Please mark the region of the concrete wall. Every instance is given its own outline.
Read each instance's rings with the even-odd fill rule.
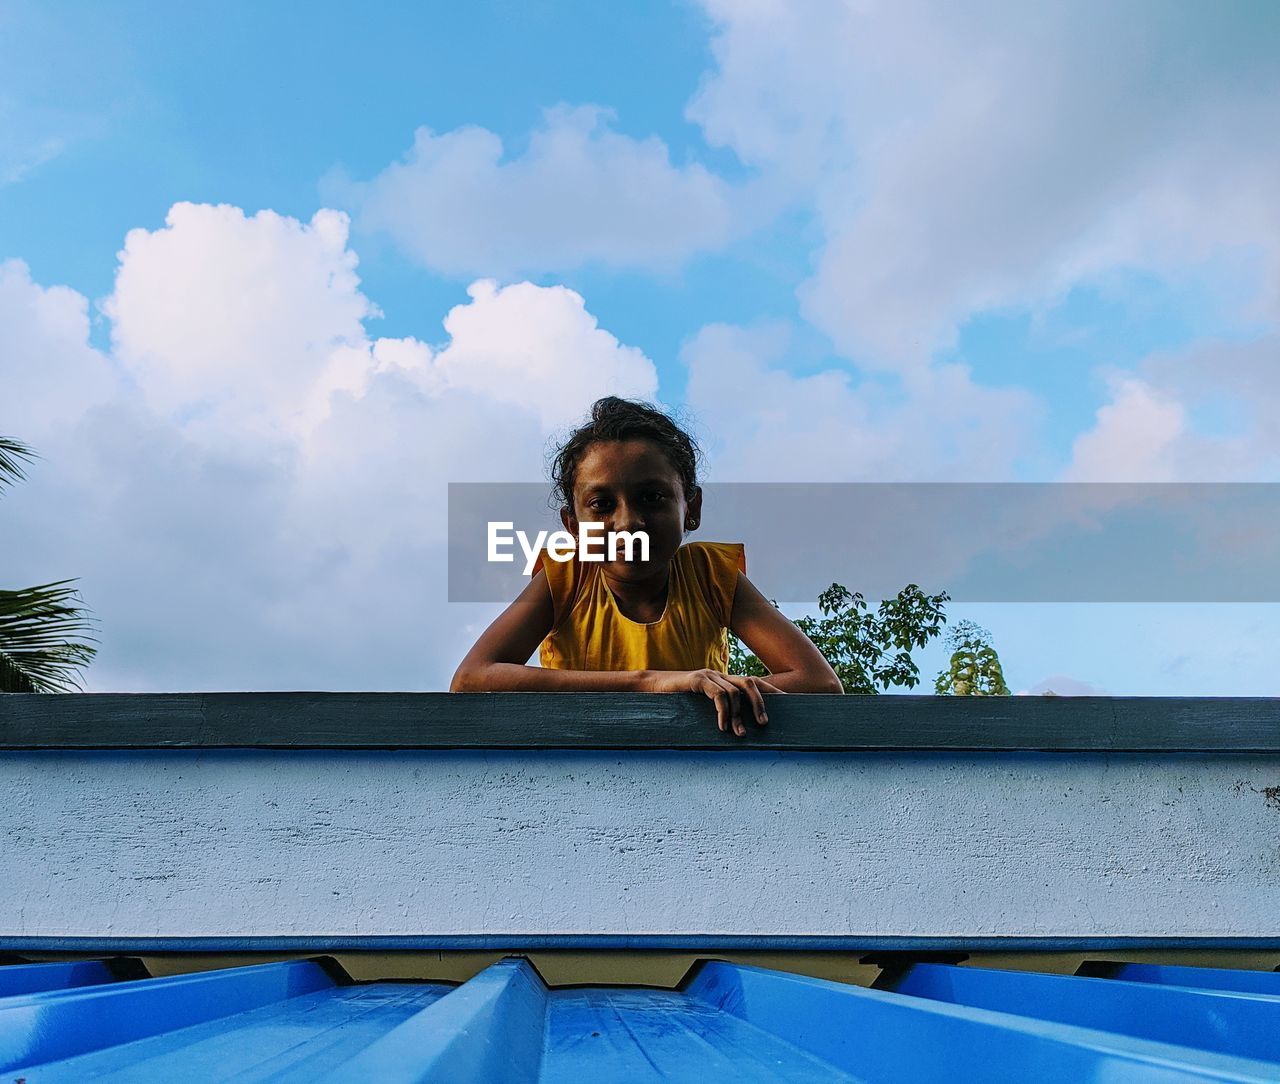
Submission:
[[[863,946],[972,945],[985,938],[1084,939],[1238,938],[1280,945],[1280,760],[1266,755],[708,751],[474,750],[6,750],[0,753],[0,943],[15,948],[30,939],[201,938],[405,938],[404,947],[584,934],[583,943],[678,945],[681,937],[731,936],[781,946],[816,937]]]

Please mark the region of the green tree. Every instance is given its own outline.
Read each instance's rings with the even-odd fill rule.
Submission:
[[[947,632],[945,642],[952,650],[949,667],[938,674],[935,683],[935,691],[940,695],[1011,695],[1005,682],[998,656],[992,644],[989,631],[971,621],[962,620]]]
[[[42,693],[71,691],[70,686],[80,688],[75,676],[76,669],[89,664],[97,649],[88,644],[67,638],[86,632],[92,625],[86,612],[69,603],[80,595],[68,585],[74,580],[63,580],[19,590],[0,590],[0,692]],[[32,459],[36,454],[16,440],[0,436],[0,490],[25,476],[19,458]]]
[[[950,598],[946,593],[927,595],[915,584],[908,585],[894,598],[882,601],[875,614],[869,612],[864,597],[835,582],[818,597],[821,617],[805,616],[794,622],[830,663],[843,684],[846,693],[874,694],[893,685],[914,687],[920,679],[911,652],[938,635],[946,619],[942,605]],[[729,672],[740,675],[766,677],[769,670],[731,634]]]

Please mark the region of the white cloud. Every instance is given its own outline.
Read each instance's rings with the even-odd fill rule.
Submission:
[[[501,288],[491,280],[480,280],[467,289],[472,302],[453,308],[444,321],[451,342],[436,358],[436,371],[451,388],[482,393],[493,400],[532,409],[548,429],[575,419],[600,395],[611,394],[653,399],[657,391],[657,373],[652,363],[636,348],[623,346],[586,311],[583,297],[564,287],[539,287],[527,282]]]
[[[332,365],[336,353],[366,344],[363,321],[378,312],[358,289],[355,254],[346,247],[348,225],[345,214],[319,210],[308,225],[268,210],[247,217],[239,207],[177,203],[170,209],[164,229],[132,229],[126,238],[113,294],[101,306],[112,322],[113,351],[134,376],[150,405],[169,418],[198,410],[210,428],[225,424],[296,431],[306,391]]]
[[[531,133],[527,151],[507,159],[501,139],[486,129],[470,126],[439,134],[419,127],[408,154],[367,182],[328,181],[331,196],[344,195],[358,210],[359,228],[384,232],[422,265],[449,275],[511,278],[526,274],[562,271],[590,263],[671,273],[695,253],[719,247],[748,230],[758,217],[745,195],[697,163],[674,165],[667,145],[655,137],[635,139],[611,128],[612,112],[593,106],[547,109],[542,127]]]
[[[478,281],[469,288],[470,301],[451,310],[443,322],[450,341],[440,352],[415,339],[368,339],[364,323],[380,313],[359,288],[356,254],[347,247],[348,220],[342,212],[319,210],[308,225],[268,210],[248,217],[237,207],[175,204],[160,231],[131,230],[121,255],[115,290],[102,307],[112,321],[113,351],[133,375],[152,407],[200,432],[223,433],[228,426],[285,439],[304,437],[325,417],[334,391],[362,397],[376,373],[394,371],[429,396],[460,390],[528,409],[548,427],[576,417],[595,395],[610,392],[651,396],[656,390],[656,371],[639,350],[621,345],[586,310],[581,296],[566,288]]]
[[[1280,21],[1255,18],[1252,10],[1207,6],[1190,11],[1161,4],[985,4],[889,3],[741,4],[707,0],[718,29],[713,45],[717,65],[688,109],[710,140],[788,178],[798,192],[813,195],[826,234],[814,275],[800,290],[805,312],[859,365],[897,370],[923,367],[972,314],[1000,306],[1050,303],[1068,287],[1114,266],[1140,266],[1168,276],[1188,274],[1220,252],[1261,260],[1250,313],[1275,322],[1280,314],[1280,144],[1259,136],[1280,124]]]
[[[64,286],[43,287],[32,281],[27,264],[16,259],[0,262],[0,366],[4,375],[0,383],[0,409],[10,430],[23,429],[28,443],[40,442],[74,424],[91,405],[111,400],[123,383],[107,359],[88,345],[89,325],[88,302],[82,295]]]
[[[894,483],[1015,481],[1009,466],[1034,446],[1045,405],[1024,390],[978,386],[963,365],[936,365],[917,380],[909,373],[891,383],[861,382],[841,367],[802,376],[784,368],[790,341],[788,325],[776,323],[749,328],[714,325],[703,329],[681,352],[689,371],[685,403],[708,432],[709,482],[793,483],[842,482]],[[1134,561],[1133,540],[1156,548],[1146,566],[1186,570],[1167,581],[1170,599],[1201,597],[1207,583],[1238,591],[1222,561],[1232,553],[1247,567],[1263,568],[1276,517],[1260,496],[1256,508],[1239,496],[1181,493],[1139,486],[1043,485],[1027,491],[908,485],[877,495],[851,527],[815,500],[811,522],[835,531],[860,590],[889,591],[913,579],[936,587],[995,583],[994,572],[1007,562],[1014,583],[1037,577],[1028,597],[1074,598],[1081,588],[1125,599],[1124,581],[1081,572],[1078,562],[1097,558],[1096,534],[1116,542],[1122,566]],[[1206,435],[1191,428],[1192,413],[1166,389],[1128,373],[1115,372],[1112,401],[1099,411],[1097,426],[1076,441],[1074,460],[1059,482],[1179,482],[1251,477],[1245,468],[1261,468],[1267,441],[1271,464],[1280,463],[1280,442],[1270,422],[1273,404],[1261,403],[1247,437]],[[760,529],[761,570],[781,553],[811,552],[817,563],[833,561],[830,541],[815,544],[801,521],[783,517],[793,531]],[[1262,352],[1243,349],[1221,385],[1243,393],[1261,368]],[[726,509],[729,522],[765,524],[739,504]],[[1179,365],[1209,381],[1212,368],[1182,357]],[[1153,521],[1167,524],[1174,548],[1163,548]],[[946,531],[918,528],[946,520]],[[774,567],[768,575],[780,579],[792,574]],[[715,506],[707,508],[708,525],[718,517]],[[796,576],[779,589],[794,592]],[[857,493],[850,490],[848,506],[857,507]],[[1151,590],[1146,580],[1135,591]]]
[[[1185,411],[1182,404],[1165,396],[1145,382],[1125,374],[1111,375],[1112,399],[1098,410],[1095,427],[1075,438],[1071,464],[1064,473],[1062,481],[1134,481],[1161,482],[1176,480],[1178,472],[1175,457],[1178,441],[1186,436]]]
[[[446,505],[448,481],[544,481],[545,453],[554,428],[577,420],[595,397],[610,392],[651,397],[657,388],[653,363],[600,328],[579,295],[563,288],[479,281],[444,319],[447,341],[436,347],[415,339],[369,338],[364,325],[378,310],[360,290],[343,214],[320,210],[308,224],[265,211],[249,217],[236,207],[177,204],[162,229],[130,231],[106,311],[112,319],[113,357],[89,345],[88,301],[67,287],[42,288],[16,260],[0,266],[0,387],[6,392],[4,432],[32,443],[42,458],[25,483],[4,494],[6,579],[32,584],[75,575],[85,604],[99,617],[103,651],[86,677],[90,689],[315,688],[444,688],[471,640],[476,607],[446,608]]]
[[[1013,463],[1030,449],[1044,405],[1025,389],[984,387],[973,382],[969,368],[958,364],[938,365],[922,378],[908,377],[892,386],[858,379],[837,367],[810,375],[795,375],[784,366],[790,333],[785,324],[776,323],[750,328],[715,325],[704,327],[681,352],[689,371],[685,400],[713,435],[717,481],[995,481],[1008,479]]]
[[[1280,336],[1266,335],[1248,342],[1201,342],[1180,351],[1155,354],[1143,359],[1133,372],[1104,367],[1098,371],[1110,389],[1107,401],[1097,410],[1094,425],[1075,439],[1070,462],[1061,477],[1064,481],[1150,482],[1273,481],[1280,472],[1280,434],[1273,425],[1280,403]]]

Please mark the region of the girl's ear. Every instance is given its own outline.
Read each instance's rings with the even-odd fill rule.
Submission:
[[[562,524],[569,533],[576,536],[577,532],[577,522],[569,506],[561,506],[560,513]]]
[[[689,529],[695,529],[701,521],[702,491],[701,487],[695,487],[692,497],[687,502],[686,523]]]

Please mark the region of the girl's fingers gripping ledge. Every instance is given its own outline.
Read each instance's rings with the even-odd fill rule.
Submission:
[[[767,712],[762,694],[763,682],[753,677],[748,677],[743,680],[742,687],[750,704],[753,716],[757,724],[762,726],[767,724]]]
[[[724,692],[728,708],[726,721],[732,728],[733,733],[738,736],[745,736],[745,726],[741,719],[743,695],[741,690],[735,682],[726,675],[716,671],[709,671],[711,678],[721,687]],[[721,724],[720,729],[724,730],[725,726]]]

